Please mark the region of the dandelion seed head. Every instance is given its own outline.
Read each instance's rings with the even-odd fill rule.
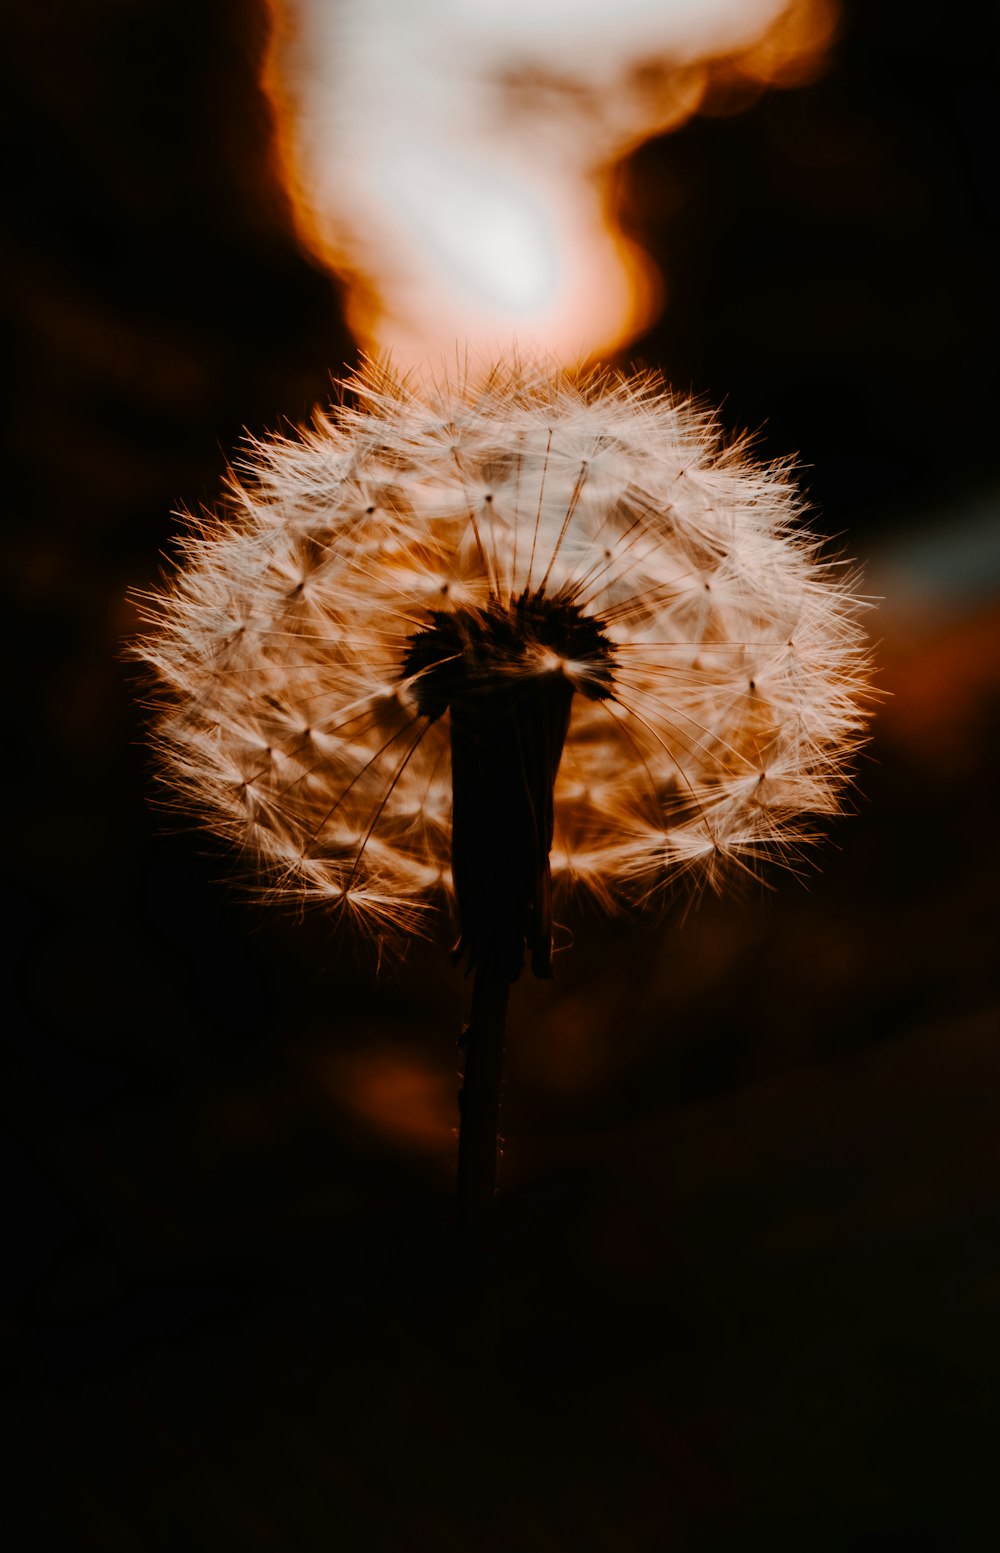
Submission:
[[[456,835],[461,738],[494,739],[502,757],[523,716],[557,730],[551,755],[552,817],[531,822],[556,894],[589,893],[605,906],[656,904],[679,878],[714,888],[771,860],[793,864],[817,834],[814,817],[837,814],[853,756],[864,739],[869,662],[852,577],[821,557],[788,466],[754,462],[744,442],[726,443],[711,416],[649,376],[575,378],[548,365],[508,357],[487,372],[421,383],[374,362],[347,386],[343,402],[297,436],[254,442],[220,514],[190,521],[173,580],[144,602],[149,631],[137,649],[156,677],[156,744],[173,798],[237,846],[274,895],[319,903],[379,935],[421,930],[430,910],[471,889]],[[528,943],[545,938],[548,886],[533,882],[521,906]],[[507,734],[483,732],[484,707],[505,708]]]

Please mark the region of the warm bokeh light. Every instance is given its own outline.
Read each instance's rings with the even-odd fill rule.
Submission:
[[[451,1166],[455,1135],[455,1095],[458,1079],[439,1067],[432,1067],[411,1050],[380,1041],[375,1047],[345,1056],[331,1056],[325,1052],[317,1065],[319,1080],[339,1104],[352,1112],[359,1121],[403,1149],[430,1156],[440,1156]]]
[[[625,0],[611,9],[595,0],[439,0],[416,7],[398,0],[284,0],[269,71],[269,87],[279,112],[286,163],[304,237],[347,280],[349,321],[363,347],[391,351],[402,364],[453,353],[457,339],[488,355],[515,337],[571,363],[616,350],[646,327],[666,299],[663,280],[618,222],[613,174],[620,160],[645,138],[674,129],[697,111],[738,112],[770,85],[795,86],[814,77],[837,28],[836,0]]]

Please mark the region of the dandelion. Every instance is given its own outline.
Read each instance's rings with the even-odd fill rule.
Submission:
[[[679,880],[715,887],[772,859],[794,863],[819,833],[818,820],[838,812],[851,757],[863,739],[868,662],[852,580],[801,526],[802,504],[787,465],[754,463],[744,440],[726,444],[711,414],[671,396],[655,376],[576,378],[543,364],[508,358],[483,376],[420,384],[373,363],[347,385],[342,404],[297,437],[254,443],[222,514],[191,522],[180,570],[166,590],[145,600],[150,631],[138,649],[159,677],[157,743],[175,799],[236,845],[275,894],[325,906],[383,943],[451,911],[458,925],[457,954],[476,972],[462,1105],[459,1188],[471,1220],[493,1195],[500,1066],[508,990],[527,956],[536,975],[551,975],[553,914],[565,896],[589,894],[606,907],[656,905]]]

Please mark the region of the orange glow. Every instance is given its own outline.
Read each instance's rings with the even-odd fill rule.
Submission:
[[[426,1155],[450,1155],[455,1145],[455,1093],[458,1086],[457,1076],[430,1069],[412,1052],[381,1045],[374,1050],[339,1059],[324,1059],[320,1075],[338,1103],[349,1106],[364,1123],[402,1148]]]
[[[742,73],[766,84],[787,87],[804,85],[816,78],[823,68],[828,50],[836,36],[839,24],[839,14],[834,0],[798,0],[737,62]]]
[[[391,352],[401,365],[453,354],[457,340],[477,354],[493,354],[514,338],[570,364],[617,351],[649,324],[666,301],[663,279],[618,224],[612,193],[614,168],[644,139],[675,129],[698,111],[737,112],[770,85],[795,86],[816,76],[837,28],[836,0],[620,0],[614,8],[588,0],[445,0],[415,8],[397,0],[287,0],[278,22],[265,83],[278,112],[280,150],[304,239],[346,282],[348,320],[363,348]]]
[[[906,756],[940,777],[955,779],[970,769],[981,769],[986,753],[989,719],[987,711],[1000,699],[1000,612],[994,602],[948,615],[911,601],[909,609],[897,608],[893,634],[882,646],[880,654],[881,681],[887,699],[882,714],[886,739],[902,748]]]

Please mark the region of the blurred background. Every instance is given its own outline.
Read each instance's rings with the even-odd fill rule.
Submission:
[[[4,1210],[0,1370],[19,1455],[6,1513],[18,1549],[450,1550],[994,1550],[999,1524],[994,1461],[1000,1414],[1000,1027],[995,942],[1000,711],[1000,533],[995,453],[997,192],[989,135],[997,98],[993,39],[970,11],[879,0],[618,5],[610,41],[597,5],[315,5],[277,17],[259,0],[56,0],[10,9],[2,67],[8,172],[2,231],[8,654],[7,1027],[0,1111]],[[457,1050],[468,988],[435,944],[376,977],[365,948],[235,898],[223,854],[158,815],[125,642],[137,623],[126,592],[155,582],[186,508],[212,503],[243,435],[302,422],[367,346],[390,346],[404,362],[466,334],[483,349],[515,332],[563,358],[643,363],[714,403],[767,454],[798,453],[819,529],[864,565],[884,700],[852,802],[809,878],[648,923],[576,919],[554,985],[518,984],[509,1042],[497,1256],[485,1282],[460,1267],[451,1238]]]

